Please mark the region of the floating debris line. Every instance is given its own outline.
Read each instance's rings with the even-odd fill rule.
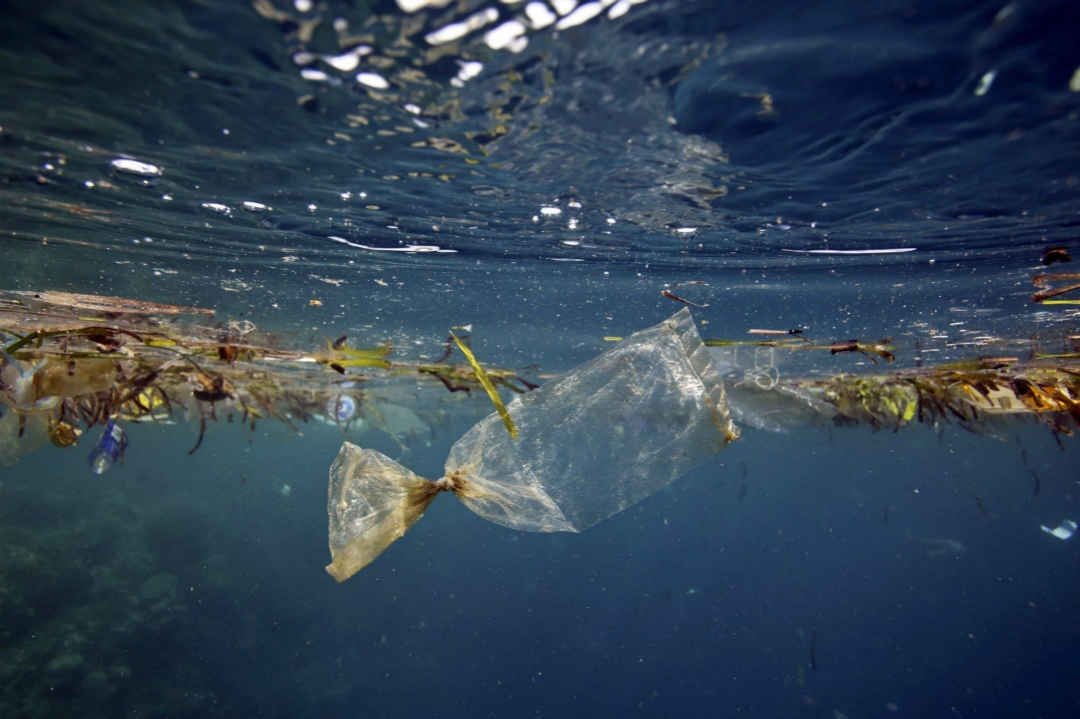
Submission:
[[[397,361],[390,341],[367,349],[350,346],[346,335],[313,350],[289,349],[283,337],[259,331],[250,321],[209,322],[213,310],[107,297],[55,292],[0,292],[0,462],[10,467],[24,454],[49,442],[62,448],[78,444],[84,433],[96,425],[116,427],[132,422],[171,423],[177,414],[200,430],[193,452],[200,446],[209,421],[238,419],[252,431],[259,420],[276,420],[298,431],[297,424],[320,419],[345,429],[363,422],[387,432],[399,441],[426,430],[431,423],[420,417],[449,413],[442,389],[491,392],[498,388],[521,394],[536,386],[504,368],[485,367],[480,378],[475,359],[470,363]],[[417,405],[417,387],[437,388],[436,400]],[[452,407],[466,409],[459,401]]]
[[[108,431],[92,433],[106,456],[122,462],[127,440],[122,428],[132,422],[172,423],[182,420],[198,430],[197,450],[211,421],[238,422],[252,432],[259,420],[274,420],[299,433],[298,424],[320,419],[345,431],[376,427],[402,444],[430,432],[432,424],[456,413],[481,411],[491,406],[505,414],[499,391],[523,394],[538,387],[511,368],[482,367],[459,338],[452,335],[438,360],[419,361],[396,358],[392,341],[360,348],[343,335],[316,348],[291,348],[284,337],[260,331],[251,321],[215,320],[213,310],[60,292],[0,292],[0,464],[13,465],[21,456],[48,443],[64,448],[80,444],[88,431],[99,425]],[[754,369],[726,378],[734,418],[765,429],[813,421],[815,415],[840,424],[867,424],[878,429],[953,422],[976,432],[1005,417],[1033,417],[1059,434],[1072,435],[1080,426],[1080,351],[1055,354],[1034,353],[1026,363],[1015,357],[987,357],[936,366],[817,377],[781,377],[770,358],[756,358]],[[718,352],[748,347],[757,352],[815,352],[832,357],[859,353],[877,364],[895,362],[893,341],[812,343],[798,330],[752,330],[752,334],[780,337],[749,340],[706,339],[702,343]],[[487,394],[491,405],[453,402],[474,389],[479,402]],[[450,363],[451,347],[458,348],[468,363]],[[517,431],[504,416],[507,432]],[[103,472],[112,462],[95,464]]]
[[[734,404],[764,404],[763,394],[768,392],[771,411],[807,409],[840,425],[865,424],[877,429],[896,429],[916,423],[934,425],[954,423],[975,432],[1001,419],[1011,417],[1033,417],[1057,433],[1072,436],[1080,425],[1080,355],[1069,358],[1005,363],[998,358],[986,365],[977,360],[934,367],[925,367],[862,375],[843,374],[820,378],[779,378],[767,388],[751,382],[736,384]],[[794,411],[788,418],[794,422],[799,413]]]

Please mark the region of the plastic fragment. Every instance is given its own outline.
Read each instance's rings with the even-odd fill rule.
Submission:
[[[1051,534],[1059,539],[1066,540],[1071,538],[1077,530],[1078,526],[1076,522],[1069,520],[1063,520],[1059,526],[1053,529],[1050,528],[1045,525],[1041,525],[1042,531]]]
[[[122,455],[127,445],[127,438],[123,430],[113,419],[109,419],[103,433],[96,446],[89,455],[88,460],[91,470],[96,474],[102,474],[113,466]]]
[[[499,415],[491,414],[471,428],[451,449],[442,478],[434,482],[417,476],[381,453],[345,442],[330,470],[328,508],[332,562],[326,570],[340,582],[364,567],[419,519],[437,493],[450,490],[474,512],[491,521],[517,530],[539,532],[582,531],[665,487],[693,467],[711,458],[739,435],[729,418],[724,384],[698,334],[689,311],[684,309],[668,320],[629,337],[597,357],[511,402],[505,409],[522,436],[515,441],[501,431]]]

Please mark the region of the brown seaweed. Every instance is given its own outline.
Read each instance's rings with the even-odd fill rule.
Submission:
[[[349,346],[346,334],[315,350],[290,346],[288,337],[262,332],[248,320],[205,323],[213,310],[66,293],[0,292],[0,337],[5,345],[0,360],[0,402],[21,418],[9,427],[22,428],[22,416],[40,415],[54,446],[75,446],[86,429],[113,419],[128,422],[165,422],[179,410],[187,413],[200,432],[195,449],[199,448],[210,423],[238,416],[250,432],[261,418],[280,422],[299,433],[298,424],[323,419],[345,429],[334,413],[342,396],[351,395],[364,414],[392,435],[399,430],[383,417],[401,417],[410,423],[403,431],[415,433],[416,413],[380,412],[380,403],[415,404],[416,389],[427,384],[453,391],[479,389],[483,384],[471,365],[392,360],[393,342],[383,342],[368,348]],[[508,369],[485,368],[492,385],[517,393],[536,388]],[[437,395],[427,394],[433,411],[440,411]],[[362,386],[374,392],[361,404]],[[26,395],[27,381],[32,381],[32,395]]]

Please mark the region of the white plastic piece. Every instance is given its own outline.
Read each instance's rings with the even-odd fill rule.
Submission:
[[[1045,532],[1050,534],[1062,540],[1066,540],[1072,537],[1078,528],[1077,523],[1071,520],[1063,520],[1061,524],[1056,528],[1052,529],[1045,525],[1041,525],[1041,529]]]
[[[996,71],[992,70],[985,73],[980,79],[974,93],[977,96],[985,96],[990,89],[996,76]]]

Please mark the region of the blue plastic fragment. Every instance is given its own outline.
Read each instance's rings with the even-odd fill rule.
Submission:
[[[100,475],[112,467],[122,455],[127,445],[127,438],[122,428],[111,418],[106,425],[105,429],[97,445],[87,458],[93,472]]]

